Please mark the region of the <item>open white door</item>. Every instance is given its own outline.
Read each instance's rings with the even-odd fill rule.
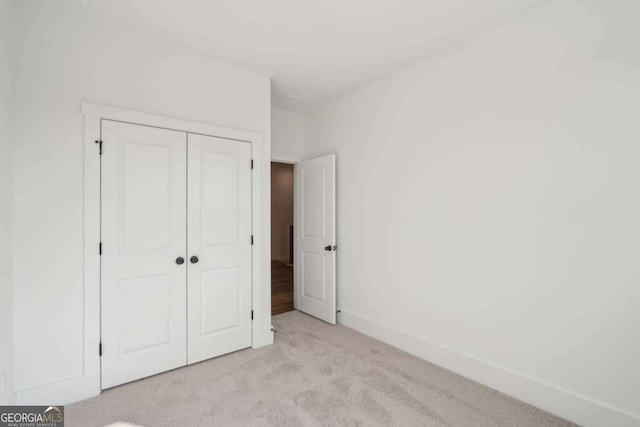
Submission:
[[[335,254],[336,247],[335,230],[335,154],[300,162],[295,165],[295,213],[296,217],[294,269],[296,278],[294,295],[295,307],[299,310],[332,324],[336,324],[336,299]]]
[[[102,159],[102,287],[102,389],[107,388],[186,365],[186,289],[187,267],[184,258],[186,254],[186,133],[112,121],[102,120],[102,137],[104,144]]]

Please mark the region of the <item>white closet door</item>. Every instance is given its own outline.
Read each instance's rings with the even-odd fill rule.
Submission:
[[[336,324],[336,299],[335,214],[336,199],[335,182],[335,154],[321,157],[300,162],[295,165],[295,170],[296,238],[295,243],[296,253],[294,258],[296,279],[295,288],[295,308],[332,324]]]
[[[103,389],[185,365],[186,361],[186,262],[179,265],[176,258],[186,256],[186,133],[103,120],[102,125],[103,154],[102,159],[102,260],[101,268],[102,327],[102,385]]]
[[[188,134],[188,363],[193,363],[251,346],[251,149],[248,143],[207,136]]]

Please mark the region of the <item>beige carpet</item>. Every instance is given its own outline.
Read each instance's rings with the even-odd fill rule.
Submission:
[[[249,349],[104,391],[99,397],[65,407],[66,426],[102,426],[118,422],[147,426],[406,426],[564,426],[573,424],[374,340],[342,326],[331,326],[299,312],[290,312],[273,317],[273,324],[277,331],[274,345],[255,350]]]

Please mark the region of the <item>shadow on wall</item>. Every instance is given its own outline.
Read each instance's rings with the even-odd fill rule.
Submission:
[[[271,240],[271,247],[272,259],[285,262],[289,262],[291,245],[290,238],[290,228],[293,224],[293,214],[294,210],[293,201],[293,194],[294,168],[292,164],[288,164],[272,162],[271,167],[271,229],[272,233]]]

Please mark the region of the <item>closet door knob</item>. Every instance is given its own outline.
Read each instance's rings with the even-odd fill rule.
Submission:
[[[178,257],[179,258],[176,258],[175,262],[177,263],[175,264],[182,265],[185,261],[186,260],[182,257]]]
[[[197,256],[192,256],[190,259],[191,263],[196,264],[194,263],[198,263],[199,259]]]

